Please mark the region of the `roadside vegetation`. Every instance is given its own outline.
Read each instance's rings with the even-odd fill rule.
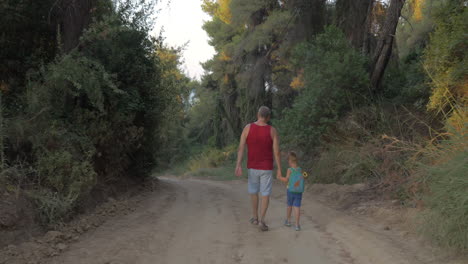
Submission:
[[[0,85],[2,117],[1,124],[1,158],[0,189],[28,199],[36,210],[36,219],[45,226],[55,226],[69,219],[89,204],[93,204],[112,194],[115,186],[135,184],[151,173],[155,166],[163,166],[171,162],[171,158],[182,154],[176,130],[184,118],[184,104],[189,94],[190,80],[179,70],[180,50],[166,46],[163,39],[150,36],[149,32],[152,27],[153,5],[143,1],[137,4],[132,1],[83,1],[79,5],[73,1],[44,1],[39,4],[33,1],[8,1],[0,4],[2,10],[1,25],[2,30],[1,47]],[[21,217],[22,207],[15,212],[2,212],[2,214]],[[16,222],[11,219],[0,224],[0,228],[11,228],[7,222]]]

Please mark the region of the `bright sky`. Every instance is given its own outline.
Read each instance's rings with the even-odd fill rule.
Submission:
[[[200,63],[204,62],[211,58],[214,54],[214,49],[208,43],[208,37],[206,33],[202,28],[204,21],[209,20],[209,16],[202,11],[201,6],[202,0],[161,0],[156,7],[161,10],[156,21],[156,27],[154,31],[157,36],[163,26],[164,31],[163,35],[166,39],[166,43],[172,46],[181,46],[189,42],[183,54],[184,60],[183,70],[191,77],[199,79],[203,73],[203,69]]]

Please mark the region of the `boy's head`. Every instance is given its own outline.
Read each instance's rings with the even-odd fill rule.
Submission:
[[[270,120],[271,114],[271,109],[266,106],[261,106],[258,111],[257,116],[257,118],[263,120],[264,122],[268,122]]]
[[[290,151],[288,154],[288,161],[290,166],[295,165],[297,165],[297,155],[294,151]]]

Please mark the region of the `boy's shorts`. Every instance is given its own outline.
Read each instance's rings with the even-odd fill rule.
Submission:
[[[289,206],[300,207],[301,205],[302,197],[302,193],[296,193],[290,192],[288,189],[287,194],[287,205]]]
[[[251,194],[256,194],[260,192],[262,196],[268,196],[271,194],[272,188],[272,174],[273,174],[272,170],[264,170],[248,169],[248,192]]]

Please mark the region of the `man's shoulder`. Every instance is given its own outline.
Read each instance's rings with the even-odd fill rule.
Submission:
[[[272,136],[277,135],[277,131],[275,127],[271,126],[270,127],[270,131]]]

